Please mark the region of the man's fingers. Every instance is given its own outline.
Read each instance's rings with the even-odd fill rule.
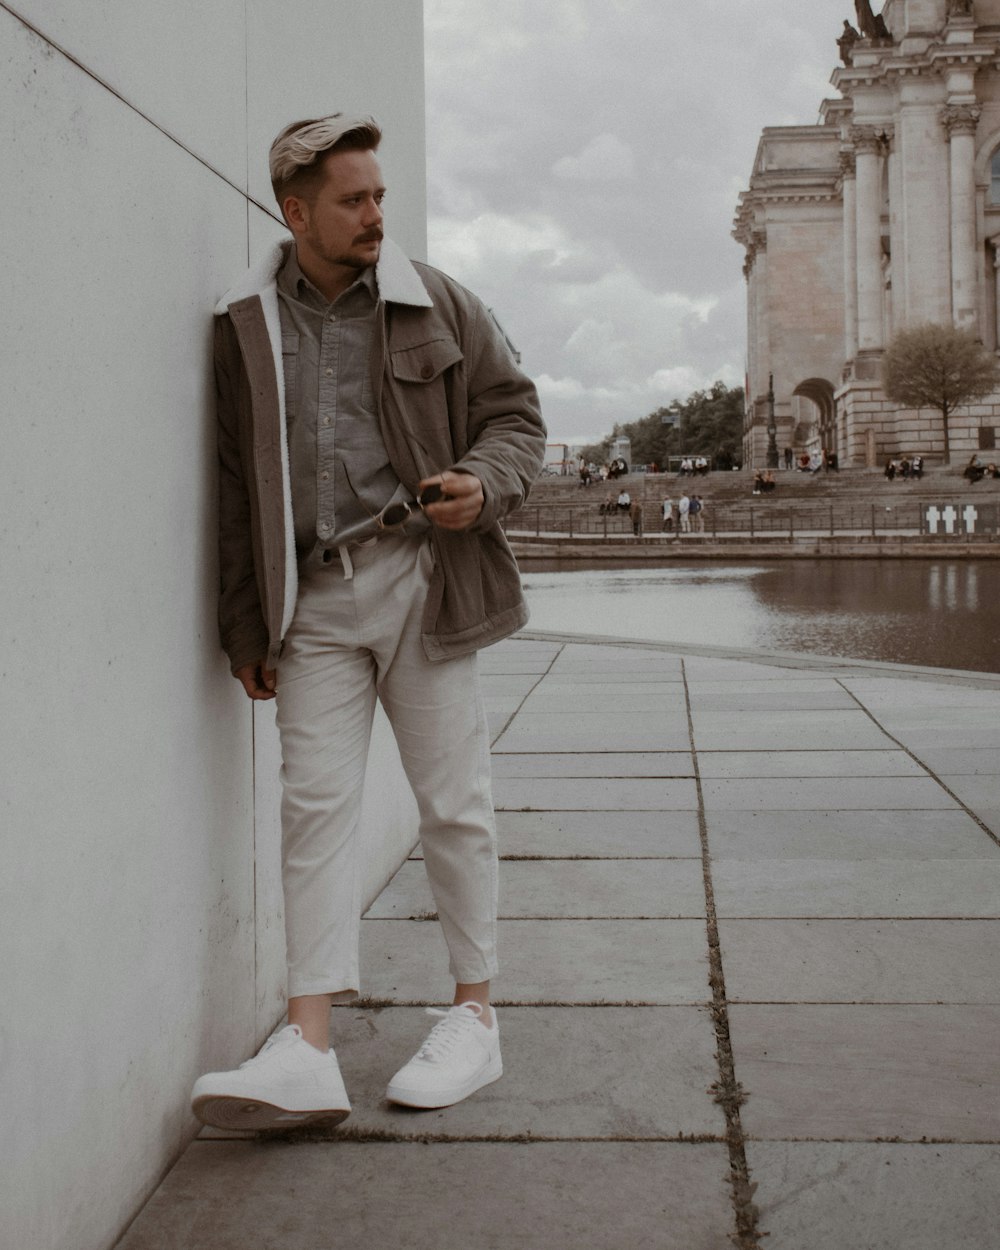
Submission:
[[[275,698],[276,678],[276,671],[265,668],[262,662],[258,662],[242,666],[233,674],[241,683],[248,697],[255,700],[266,700]]]
[[[473,474],[447,472],[421,481],[420,486],[421,490],[430,485],[439,484],[448,498],[424,507],[425,514],[432,523],[444,529],[456,531],[467,529],[474,523],[483,507],[484,497],[481,481]]]

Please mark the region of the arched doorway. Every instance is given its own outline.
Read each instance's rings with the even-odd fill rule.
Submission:
[[[795,415],[795,446],[809,449],[821,448],[839,452],[836,424],[836,405],[833,385],[824,378],[810,378],[800,383],[793,392],[793,396],[799,401]]]

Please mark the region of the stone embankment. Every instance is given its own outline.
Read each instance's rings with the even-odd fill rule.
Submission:
[[[773,494],[753,495],[753,474],[743,471],[682,478],[675,475],[635,475],[582,489],[575,479],[544,478],[537,483],[527,506],[508,518],[507,531],[519,559],[636,560],[641,559],[840,558],[961,557],[994,558],[1000,556],[1000,479],[969,483],[957,469],[934,468],[918,479],[888,481],[880,471],[858,470],[814,474],[779,470]],[[677,500],[684,491],[698,494],[704,502],[702,529],[688,534],[662,530],[662,499]],[[642,534],[636,537],[627,512],[602,513],[601,504],[610,493],[614,499],[623,488],[643,506]]]

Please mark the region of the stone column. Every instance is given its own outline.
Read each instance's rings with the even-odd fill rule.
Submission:
[[[858,269],[857,246],[857,210],[855,152],[846,150],[839,153],[842,178],[843,222],[844,236],[845,362],[853,361],[858,352]]]
[[[872,126],[856,126],[850,130],[856,153],[856,216],[858,349],[862,352],[875,352],[882,348],[882,269],[881,260],[882,142],[880,133]]]
[[[951,301],[953,323],[958,328],[977,330],[977,245],[975,176],[974,169],[976,129],[981,110],[974,105],[950,105],[943,110],[942,119],[949,136],[950,158]]]
[[[768,374],[771,367],[770,354],[770,314],[767,267],[767,234],[764,228],[752,230],[748,261],[752,268],[752,320],[754,328],[754,349],[750,375],[751,400],[755,407],[746,450],[749,454],[748,463],[759,467],[763,462],[761,423],[766,424],[766,416],[762,417],[756,400],[765,393]]]
[[[992,240],[994,247],[994,284],[993,307],[994,337],[994,350],[1000,350],[1000,235]]]

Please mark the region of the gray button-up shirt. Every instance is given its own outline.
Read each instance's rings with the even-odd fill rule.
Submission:
[[[314,551],[364,540],[379,532],[374,518],[392,499],[406,496],[392,468],[379,431],[373,390],[371,357],[377,324],[378,291],[373,267],[366,268],[348,290],[330,304],[301,271],[293,246],[277,277],[281,330],[294,529],[298,558],[305,559]],[[407,523],[407,530],[422,528],[423,517]]]

